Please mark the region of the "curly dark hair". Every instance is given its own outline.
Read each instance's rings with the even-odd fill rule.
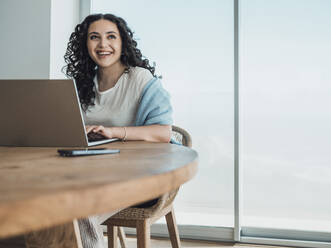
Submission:
[[[130,67],[139,66],[148,69],[155,78],[155,67],[150,65],[149,64],[149,60],[142,56],[141,52],[137,47],[137,43],[133,37],[133,33],[128,26],[125,20],[112,14],[94,14],[86,17],[83,22],[75,27],[75,31],[71,34],[64,58],[67,65],[63,67],[63,72],[70,78],[76,79],[75,80],[82,109],[86,111],[88,107],[94,105],[95,93],[93,89],[94,85],[93,80],[96,74],[96,63],[89,57],[87,46],[87,35],[90,24],[98,20],[103,19],[108,20],[117,25],[122,41],[122,53],[120,59],[121,63],[126,67],[125,73],[127,73]]]

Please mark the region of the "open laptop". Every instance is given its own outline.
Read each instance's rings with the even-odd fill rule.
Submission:
[[[50,147],[85,147],[98,145],[114,141],[119,139],[108,139],[91,142],[88,141],[79,101],[76,87],[73,80],[0,80],[0,102],[1,110],[0,133],[0,146],[27,146]]]

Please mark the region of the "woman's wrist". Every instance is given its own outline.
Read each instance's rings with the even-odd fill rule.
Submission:
[[[118,138],[124,140],[128,139],[127,138],[127,128],[125,127],[111,127],[111,131],[113,134],[113,138]]]

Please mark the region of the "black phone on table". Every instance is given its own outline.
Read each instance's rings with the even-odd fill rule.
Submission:
[[[119,153],[120,151],[119,149],[115,149],[97,148],[87,148],[85,149],[58,149],[58,152],[60,156],[72,157],[77,156],[82,156],[97,155],[108,154],[112,154]]]

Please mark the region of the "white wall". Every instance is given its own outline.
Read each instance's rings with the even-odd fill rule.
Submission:
[[[79,0],[51,0],[51,30],[50,37],[51,35],[50,44],[50,78],[52,79],[67,78],[61,71],[62,68],[65,64],[64,59],[64,55],[66,50],[70,35],[73,31],[75,27],[79,22]]]
[[[0,39],[0,79],[41,78],[48,78],[49,74],[50,44],[50,12],[51,0],[0,0],[0,28],[1,32]]]
[[[1,32],[0,39],[0,79],[26,79],[65,78],[65,75],[61,73],[61,69],[64,65],[63,57],[65,52],[69,37],[75,26],[79,21],[79,0],[0,0],[0,28]]]

